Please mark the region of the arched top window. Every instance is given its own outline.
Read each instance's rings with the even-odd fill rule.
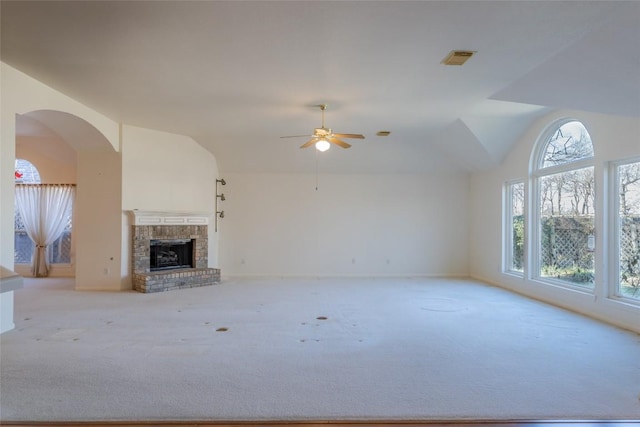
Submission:
[[[15,159],[15,183],[24,184],[41,184],[41,179],[39,173],[37,169],[32,163],[27,160],[21,159]]]
[[[545,282],[593,292],[596,265],[594,256],[595,242],[595,188],[594,147],[590,136],[582,122],[570,119],[565,119],[554,123],[540,137],[532,154],[533,172],[533,197],[532,224],[533,236],[531,248],[532,277]]]
[[[542,147],[538,161],[537,167],[541,169],[593,158],[594,154],[593,146],[590,135],[585,127],[581,122],[573,120],[569,120],[562,123],[558,126],[552,127],[550,133]]]

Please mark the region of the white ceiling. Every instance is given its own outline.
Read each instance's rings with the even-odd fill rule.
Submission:
[[[437,170],[483,170],[498,164],[531,121],[554,108],[564,108],[640,117],[640,1],[410,1],[166,1],[162,2],[126,1],[1,1],[2,61],[61,91],[119,122],[191,136],[216,155],[221,172],[313,172],[317,159],[323,171],[347,173],[426,172]],[[280,139],[282,135],[307,134],[320,125],[319,103],[327,103],[326,124],[337,132],[365,134],[366,140],[354,140],[349,151],[335,147],[325,153],[297,149],[306,139]],[[441,60],[452,50],[472,50],[478,53],[461,67],[441,65]],[[391,130],[389,138],[375,136],[379,130]]]

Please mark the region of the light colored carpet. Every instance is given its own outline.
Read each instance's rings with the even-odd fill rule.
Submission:
[[[73,291],[68,279],[26,280],[26,288],[15,292],[16,330],[0,335],[0,418],[5,421],[106,420],[255,420],[410,419],[414,420],[507,419],[640,419],[640,341],[638,335],[477,282],[448,279],[261,279],[228,281],[216,286],[154,294]]]

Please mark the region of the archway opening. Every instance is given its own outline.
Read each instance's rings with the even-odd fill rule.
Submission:
[[[76,278],[74,288],[79,289],[78,275],[85,277],[84,282],[89,282],[91,256],[96,252],[93,246],[98,244],[97,239],[92,234],[99,225],[96,221],[120,224],[119,212],[115,211],[103,214],[111,217],[107,219],[97,218],[92,222],[92,205],[104,195],[111,205],[119,203],[121,191],[120,156],[106,137],[87,121],[72,114],[50,110],[40,110],[16,115],[16,158],[28,160],[40,174],[40,183],[50,185],[81,185],[86,191],[78,191],[68,228],[69,233],[63,237],[62,243],[52,255],[57,262],[52,264],[51,276]],[[97,166],[101,163],[104,158],[103,167],[117,171],[104,182],[99,180],[101,175]],[[29,266],[16,260],[16,271],[27,277],[32,276]],[[120,263],[120,253],[113,255],[112,260]],[[26,252],[20,247],[16,241],[16,253]],[[118,270],[114,269],[114,283]],[[78,257],[77,253],[84,253],[84,257]],[[118,239],[117,246],[121,245]]]

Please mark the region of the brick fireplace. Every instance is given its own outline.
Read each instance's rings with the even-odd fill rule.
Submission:
[[[134,290],[145,293],[157,292],[211,285],[220,282],[220,270],[215,268],[208,268],[208,230],[209,216],[205,214],[138,211],[131,211],[133,226],[132,234],[133,238],[132,256],[133,284]],[[152,260],[152,245],[160,244],[167,248],[160,256],[169,261],[161,270],[152,268],[156,260]],[[189,265],[177,261],[178,256],[171,245],[176,242],[189,242]],[[155,250],[153,254],[154,258],[158,256]]]

